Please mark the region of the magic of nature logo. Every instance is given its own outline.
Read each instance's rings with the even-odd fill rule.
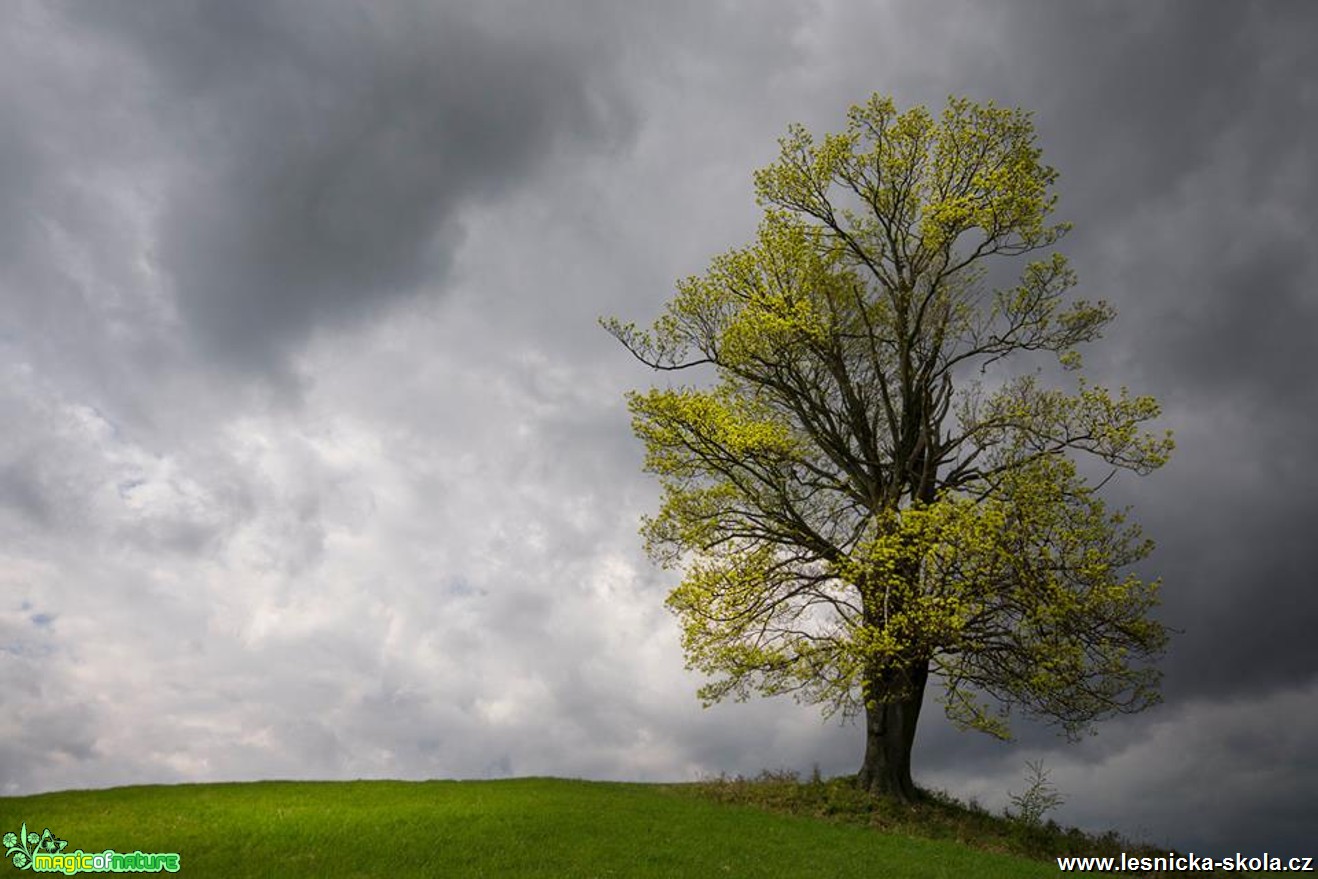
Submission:
[[[108,849],[96,852],[66,851],[67,841],[56,837],[48,827],[40,834],[29,830],[25,822],[18,832],[5,832],[0,839],[6,850],[4,855],[16,868],[70,875],[81,872],[177,872],[180,868],[180,857],[178,853],[145,853],[138,851],[123,853]]]

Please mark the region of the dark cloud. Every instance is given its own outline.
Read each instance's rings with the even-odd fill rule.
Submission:
[[[1305,634],[1318,625],[1318,603],[1306,587],[1311,579],[1306,547],[1310,544],[1317,482],[1307,461],[1318,432],[1313,424],[1289,413],[1282,415],[1270,401],[1254,401],[1227,393],[1216,406],[1204,399],[1204,410],[1181,429],[1178,452],[1165,470],[1113,494],[1114,505],[1132,504],[1132,513],[1157,542],[1157,550],[1141,567],[1146,576],[1163,578],[1161,618],[1180,631],[1162,665],[1167,675],[1165,693],[1170,700],[1214,694],[1223,698],[1255,695],[1312,681],[1318,671],[1318,646]]]
[[[169,339],[177,326],[193,357],[288,381],[287,357],[319,326],[342,325],[381,311],[423,288],[437,292],[462,238],[465,209],[520,186],[561,153],[614,143],[630,124],[622,99],[603,76],[609,52],[573,39],[543,39],[446,4],[183,3],[157,9],[122,3],[9,10],[12,48],[0,102],[9,121],[0,137],[0,245],[19,326],[43,329],[48,362],[73,349],[108,372],[122,372],[126,355],[139,370],[185,357]],[[104,331],[107,317],[134,339],[132,348]],[[103,289],[113,283],[122,289],[112,313]],[[143,295],[150,284],[166,297],[164,310]],[[100,273],[94,280],[78,273],[70,256]]]
[[[1318,72],[1300,35],[1318,25],[1314,7],[1302,4],[1168,5],[1020,6],[1005,31],[1039,47],[1039,59],[1021,66],[1020,89],[1034,98],[1045,154],[1063,171],[1061,215],[1077,224],[1066,244],[1081,274],[1080,294],[1115,302],[1119,316],[1089,361],[1104,382],[1156,395],[1164,404],[1163,426],[1177,429],[1178,448],[1164,471],[1114,487],[1114,504],[1128,504],[1160,549],[1142,568],[1164,578],[1164,619],[1183,631],[1165,661],[1168,697],[1255,695],[1302,685],[1318,674],[1318,654],[1304,634],[1318,624],[1318,600],[1308,588],[1303,548],[1318,510],[1309,452],[1318,437],[1318,386],[1308,365],[1318,329],[1318,266],[1309,243],[1318,232],[1318,179],[1306,147],[1318,136]],[[1026,86],[1024,72],[1046,68],[1070,72]]]
[[[1261,221],[1257,211],[1241,205],[1236,212],[1243,221],[1238,235],[1253,245],[1243,254],[1208,263],[1196,252],[1192,277],[1203,296],[1187,295],[1182,303],[1168,303],[1158,323],[1140,332],[1148,346],[1144,369],[1159,369],[1170,375],[1188,375],[1199,393],[1237,397],[1247,406],[1271,409],[1274,415],[1295,411],[1299,414],[1317,404],[1318,385],[1303,364],[1312,357],[1312,334],[1318,331],[1318,292],[1309,286],[1318,275],[1318,263],[1305,246],[1318,228],[1278,230]],[[1305,199],[1314,188],[1312,184],[1297,189],[1295,194]],[[1261,425],[1261,432],[1276,432],[1277,424]],[[1227,211],[1227,204],[1213,206]],[[1203,277],[1210,270],[1214,278]]]
[[[1280,7],[1256,3],[1204,5],[1185,1],[1153,4],[1082,2],[1063,9],[1041,1],[1015,4],[1003,33],[1015,51],[1032,50],[1009,76],[1013,86],[1037,99],[1028,106],[1036,111],[1048,147],[1070,165],[1066,187],[1085,200],[1086,216],[1092,223],[1094,209],[1123,213],[1130,204],[1162,196],[1208,160],[1217,139],[1249,119],[1266,127],[1257,133],[1262,141],[1293,130],[1277,112],[1295,98],[1300,85],[1295,76],[1303,63],[1300,45],[1278,46],[1270,21]],[[1313,10],[1290,4],[1291,24],[1300,29]],[[1265,63],[1281,47],[1282,54]]]
[[[96,7],[104,28],[131,42],[155,86],[163,134],[175,140],[184,163],[162,215],[161,260],[173,279],[180,314],[197,340],[211,352],[236,365],[270,368],[318,325],[352,320],[442,277],[462,237],[462,209],[473,200],[510,189],[539,169],[563,142],[579,148],[605,137],[612,122],[591,90],[590,57],[492,32],[447,6],[243,2],[221,5],[184,3],[157,10],[126,3]]]

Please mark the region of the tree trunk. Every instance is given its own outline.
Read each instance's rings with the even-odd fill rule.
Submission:
[[[880,694],[875,698],[866,695],[866,750],[862,766],[856,778],[857,786],[872,793],[894,797],[903,802],[913,802],[919,797],[911,776],[911,753],[928,675],[928,661],[921,661],[897,676],[874,682],[877,686],[866,686],[875,693],[903,691],[900,697],[884,700]]]

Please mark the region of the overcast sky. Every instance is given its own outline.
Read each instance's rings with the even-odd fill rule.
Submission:
[[[700,709],[663,599],[678,577],[648,564],[635,529],[659,498],[629,427],[622,392],[656,381],[595,324],[601,314],[648,323],[684,277],[750,237],[757,219],[750,181],[791,121],[828,132],[874,91],[937,111],[950,93],[1033,110],[1045,159],[1060,171],[1058,217],[1076,224],[1064,245],[1081,277],[1077,295],[1111,301],[1119,317],[1085,358],[1095,380],[1158,396],[1179,448],[1164,470],[1108,486],[1159,545],[1140,573],[1164,578],[1163,620],[1180,630],[1165,660],[1164,704],[1074,745],[1027,724],[1012,745],[951,730],[931,698],[915,751],[917,783],[1000,808],[1041,755],[1067,802],[1057,819],[1202,851],[1311,854],[1318,812],[1318,591],[1312,553],[1318,515],[1318,342],[1317,5],[1309,2],[724,2],[644,3],[50,2],[0,3],[0,794],[161,782],[287,778],[567,776],[670,781],[782,767],[840,775],[859,767],[863,733],[782,698]]]

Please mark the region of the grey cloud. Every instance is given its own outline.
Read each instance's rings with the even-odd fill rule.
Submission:
[[[1275,413],[1317,403],[1313,396],[1318,390],[1311,371],[1303,366],[1312,356],[1312,341],[1318,333],[1318,290],[1312,286],[1318,279],[1318,261],[1305,252],[1303,241],[1313,240],[1303,229],[1294,229],[1292,240],[1277,240],[1272,229],[1242,230],[1240,235],[1258,242],[1247,255],[1215,265],[1213,292],[1190,296],[1165,312],[1164,318],[1141,332],[1147,341],[1144,370],[1161,369],[1170,374],[1189,375],[1202,392],[1234,396],[1258,410],[1269,408]],[[1202,270],[1195,273],[1198,289],[1206,289]],[[1242,220],[1255,219],[1249,210],[1241,210]],[[1217,296],[1217,301],[1205,302],[1207,296]]]
[[[186,188],[174,195],[165,213],[161,256],[174,278],[181,314],[201,343],[234,364],[275,364],[317,324],[350,320],[442,277],[461,238],[461,211],[472,199],[504,191],[537,169],[564,136],[584,145],[604,135],[605,121],[591,100],[584,62],[562,51],[499,39],[443,7],[338,7],[314,18],[287,4],[243,3],[195,8],[143,11],[116,20],[156,64],[164,99],[190,107],[169,126],[192,153]]]
[[[51,504],[40,482],[35,454],[30,452],[10,458],[0,470],[0,503],[7,507],[10,514],[41,524],[49,523],[52,515]]]
[[[12,145],[0,172],[16,182],[5,228],[50,211],[58,180],[52,148],[92,156],[91,168],[131,173],[134,163],[149,161],[157,175],[149,207],[158,231],[152,255],[167,281],[187,337],[207,357],[235,369],[288,378],[286,357],[318,327],[340,325],[377,313],[422,288],[436,290],[462,241],[464,208],[513,188],[545,168],[559,148],[609,144],[627,128],[624,105],[602,76],[604,53],[566,41],[540,41],[499,29],[450,5],[326,3],[178,3],[151,9],[127,2],[63,7],[63,21],[42,17],[41,36],[66,40],[106,59],[104,75],[85,82],[83,70],[32,57],[22,75],[45,83],[74,119],[86,109],[93,122],[74,124],[30,100],[13,99],[33,136]],[[107,240],[110,230],[86,229],[75,233],[85,245]],[[32,230],[5,236],[5,243],[30,251]],[[85,209],[72,214],[74,223],[102,214]]]
[[[1221,696],[1254,694],[1304,683],[1318,671],[1318,648],[1308,635],[1318,623],[1318,603],[1310,596],[1307,553],[1314,517],[1313,497],[1318,485],[1306,461],[1317,433],[1310,424],[1295,420],[1270,424],[1268,408],[1243,402],[1209,409],[1181,431],[1181,457],[1141,484],[1114,494],[1114,505],[1133,504],[1133,513],[1158,544],[1155,553],[1141,566],[1144,576],[1163,578],[1161,618],[1180,631],[1162,665],[1166,673],[1165,695],[1172,700],[1211,693]],[[1298,431],[1293,437],[1278,436],[1290,426]]]
[[[991,15],[977,5],[958,2],[929,4],[911,15],[911,27],[961,31],[954,22],[973,22],[964,29],[981,33],[955,55],[932,54],[946,60],[937,77],[979,97],[1034,110],[1046,157],[1062,171],[1063,213],[1077,209],[1074,218],[1087,227],[1118,220],[1132,208],[1173,191],[1211,158],[1219,140],[1244,130],[1255,149],[1256,169],[1267,172],[1270,156],[1297,142],[1312,129],[1312,72],[1304,37],[1318,18],[1313,7],[1302,2],[1217,4],[1210,6],[1177,0],[1158,4],[1078,2],[1061,7],[1038,0],[1021,0],[999,5]],[[977,67],[984,73],[978,77],[966,76]]]
[[[1318,765],[1307,753],[1318,719],[1312,682],[1228,700],[1189,699],[1174,707],[1168,706],[1146,720],[1119,724],[1115,730],[1069,749],[1033,747],[1003,755],[1000,760],[956,764],[949,761],[931,774],[937,782],[956,777],[966,794],[977,793],[988,807],[999,809],[1007,804],[1007,792],[1022,790],[1026,759],[1043,758],[1051,779],[1068,802],[1054,815],[1059,821],[1099,832],[1114,828],[1129,838],[1219,857],[1241,853],[1303,855],[1315,814],[1312,796]],[[1285,723],[1259,721],[1285,717]]]

